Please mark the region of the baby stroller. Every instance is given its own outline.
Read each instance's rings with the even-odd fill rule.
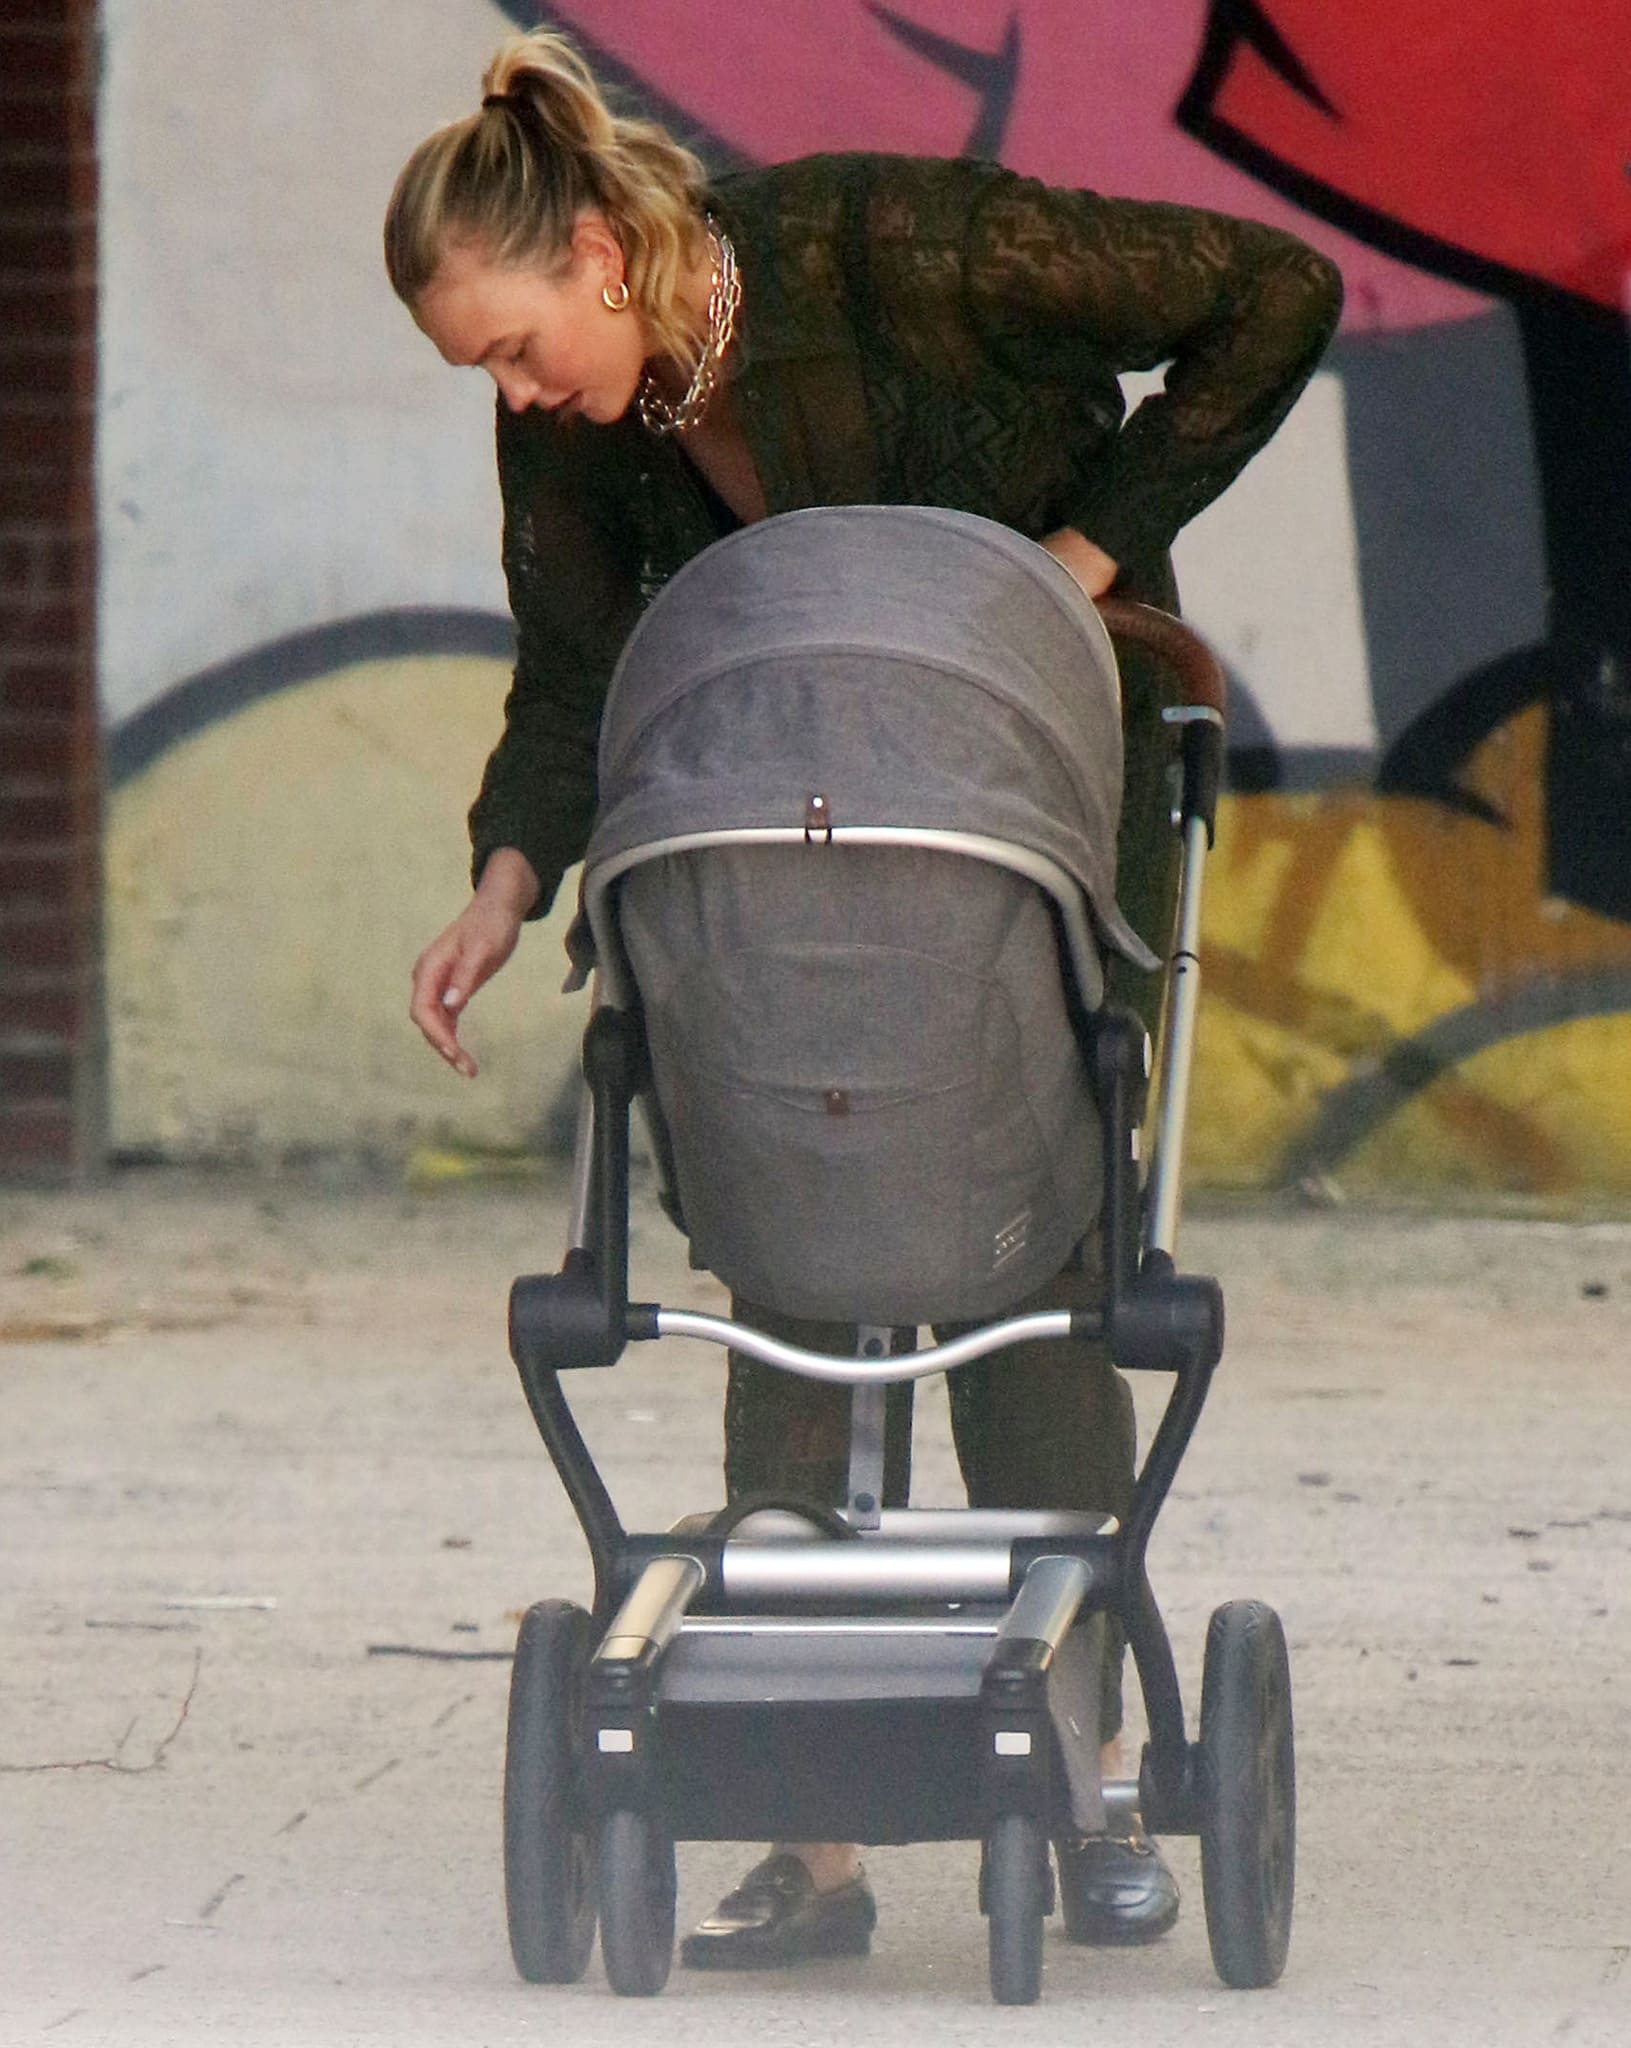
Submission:
[[[598,1917],[606,1974],[618,1994],[655,1994],[671,1967],[677,1839],[897,1842],[978,1839],[993,1997],[1022,2004],[1039,1995],[1053,1841],[1137,1811],[1153,1833],[1198,1833],[1212,1959],[1231,1986],[1270,1984],[1285,1961],[1293,1892],[1294,1800],[1290,1677],[1279,1619],[1256,1601],[1221,1606],[1207,1631],[1198,1740],[1189,1741],[1172,1651],[1146,1575],[1146,1545],[1205,1399],[1224,1333],[1220,1288],[1174,1266],[1182,1128],[1196,1005],[1201,863],[1211,835],[1222,753],[1223,677],[1200,642],[1166,614],[1117,602],[1097,611],[1049,554],[1006,529],[967,514],[851,506],[786,514],[722,540],[671,580],[628,643],[602,721],[600,818],[585,863],[578,946],[596,967],[569,1246],[561,1272],[516,1281],[509,1338],[529,1404],[589,1543],[594,1610],[543,1600],[524,1616],[512,1679],[505,1794],[507,1900],[512,1953],[525,1978],[573,1982],[586,1968]],[[1174,1385],[1125,1515],[883,1507],[885,1389],[1028,1340],[1102,1336],[1120,1368],[1171,1373]],[[614,1365],[628,1344],[677,1334],[852,1388],[847,1501],[753,1500],[655,1534],[626,1532],[570,1413],[560,1375]],[[1182,859],[1152,1159],[1141,1159],[1150,1045],[1138,1020],[1103,1003],[1105,949],[1148,961],[1113,895],[1122,744],[1116,661],[1106,624],[1157,654],[1179,685],[1165,716]],[[705,1265],[746,1299],[858,1329],[854,1356],[820,1355],[729,1320],[628,1299],[629,1116],[646,1110],[664,1203]],[[1136,1781],[1101,1782],[1097,1699],[1102,1629],[1110,1613],[1126,1628],[1150,1735]],[[1093,1311],[1002,1312],[1051,1277],[1090,1227],[1101,1231],[1106,1295]],[[976,1325],[950,1342],[906,1349],[929,1323]]]

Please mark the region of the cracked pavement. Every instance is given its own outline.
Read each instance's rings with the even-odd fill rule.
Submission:
[[[1169,1844],[1186,1903],[1175,1934],[1147,1953],[1078,1952],[1050,1930],[1042,2004],[999,2014],[989,2005],[971,1845],[872,1851],[882,1919],[872,1959],[759,1978],[673,1975],[660,2007],[611,1997],[596,1961],[580,1987],[523,1986],[505,1949],[498,1828],[508,1653],[519,1611],[538,1596],[587,1591],[586,1556],[504,1353],[508,1280],[559,1262],[564,1200],[553,1180],[416,1195],[376,1184],[127,1172],[82,1193],[0,1195],[0,1635],[5,1671],[0,1719],[0,2042],[337,2048],[525,2042],[564,2028],[574,2043],[807,2042],[861,2032],[883,2043],[1042,2042],[1064,2028],[1150,2044],[1617,2044],[1631,2037],[1631,1616],[1631,1225],[1253,1209],[1194,1213],[1183,1234],[1186,1263],[1221,1276],[1230,1305],[1230,1349],[1151,1557],[1193,1714],[1207,1613],[1223,1598],[1259,1595],[1281,1609],[1292,1644],[1300,1759],[1299,1906],[1287,1978],[1272,1993],[1225,1992],[1208,1960],[1194,1843]],[[662,1345],[571,1389],[627,1520],[652,1527],[716,1500],[721,1359],[699,1346]],[[640,1208],[635,1238],[636,1291],[695,1306],[718,1300],[655,1210]],[[743,1860],[730,1846],[680,1846],[681,1921],[706,1910]],[[921,1395],[917,1499],[956,1498],[941,1395]],[[1148,1421],[1161,1386],[1137,1389]]]

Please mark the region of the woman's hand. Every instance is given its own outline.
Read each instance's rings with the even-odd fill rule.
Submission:
[[[505,965],[515,948],[526,913],[537,899],[539,884],[530,864],[514,849],[502,848],[489,857],[475,895],[457,918],[422,952],[413,969],[409,1015],[431,1045],[457,1072],[469,1078],[477,1073],[476,1061],[457,1041],[458,1018],[473,995]]]
[[[1042,539],[1041,545],[1067,569],[1090,598],[1095,600],[1107,593],[1113,584],[1119,571],[1118,563],[1073,527],[1064,527]]]

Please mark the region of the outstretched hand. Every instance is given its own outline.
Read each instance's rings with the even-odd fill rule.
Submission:
[[[513,952],[519,936],[522,918],[501,906],[484,903],[478,896],[421,954],[413,970],[409,1015],[433,1048],[460,1074],[471,1078],[478,1072],[475,1059],[458,1041],[458,1020],[470,997],[503,966]]]
[[[538,879],[519,852],[502,848],[491,856],[477,891],[460,915],[421,953],[413,968],[409,1015],[432,1047],[459,1073],[469,1079],[477,1073],[477,1062],[458,1040],[459,1017],[474,994],[504,966],[515,950],[524,918],[538,894]]]

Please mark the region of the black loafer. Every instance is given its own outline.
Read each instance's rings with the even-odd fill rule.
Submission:
[[[1056,1844],[1065,1933],[1072,1942],[1096,1946],[1140,1945],[1157,1940],[1175,1924],[1179,1909],[1178,1886],[1155,1844],[1136,1826],[1127,1836],[1099,1835]]]
[[[795,1855],[783,1852],[758,1863],[680,1945],[683,1964],[693,1968],[771,1968],[810,1958],[867,1954],[877,1917],[875,1901],[863,1874],[836,1890],[818,1893],[806,1865]]]

